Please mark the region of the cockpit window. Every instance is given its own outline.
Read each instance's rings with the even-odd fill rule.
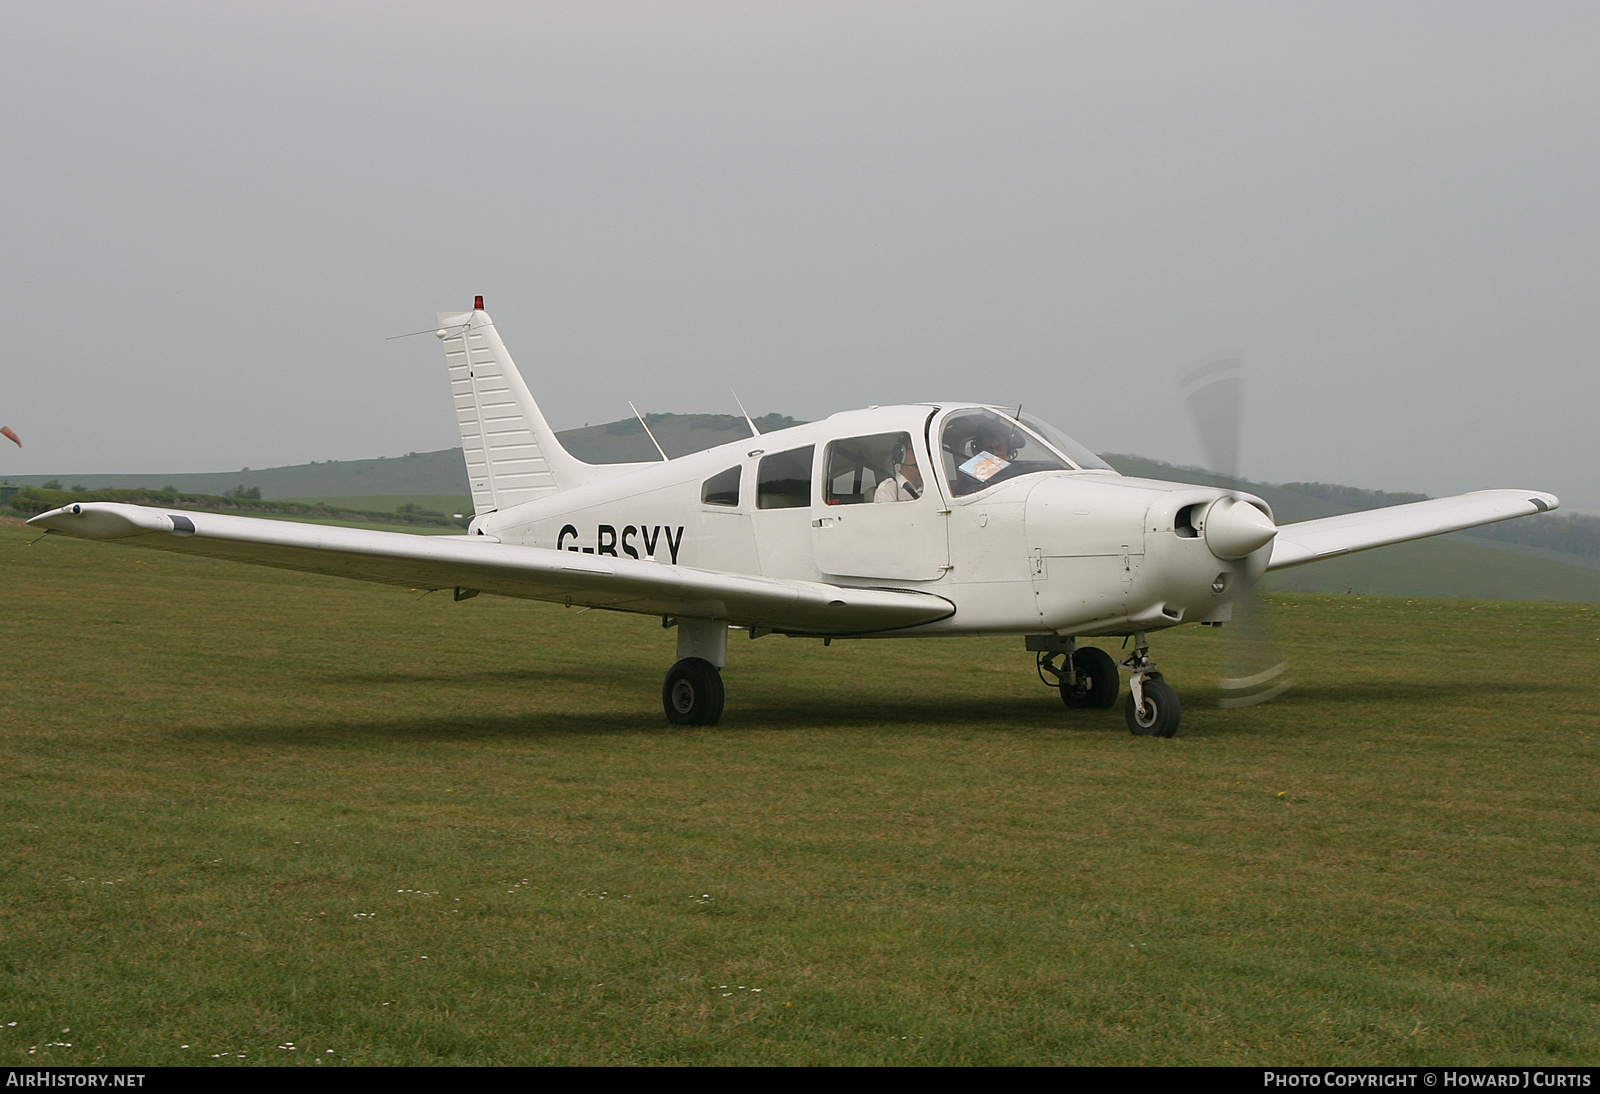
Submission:
[[[940,446],[945,475],[954,496],[971,494],[1002,481],[1036,472],[1074,470],[1074,466],[1014,418],[985,408],[954,413],[946,419],[942,428]]]

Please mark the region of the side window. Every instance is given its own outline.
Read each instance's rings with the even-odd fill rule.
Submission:
[[[758,476],[757,509],[771,509],[809,507],[811,498],[811,480],[814,446],[806,447],[764,457],[760,462]]]
[[[707,479],[702,486],[702,502],[706,504],[733,507],[739,505],[739,498],[741,467],[734,466]]]
[[[899,432],[843,439],[830,443],[828,451],[824,502],[829,505],[846,505],[874,502],[880,483],[894,479],[896,469],[909,461],[910,467],[915,468],[915,458],[909,433]]]

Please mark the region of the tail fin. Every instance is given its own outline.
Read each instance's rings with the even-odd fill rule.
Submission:
[[[480,296],[470,313],[438,313],[438,336],[444,345],[476,516],[592,482],[598,469],[571,456],[562,447],[532,397],[485,310]]]

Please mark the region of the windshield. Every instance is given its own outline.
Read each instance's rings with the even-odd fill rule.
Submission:
[[[1106,470],[1115,470],[1110,465],[1086,447],[1055,427],[1031,414],[1022,412],[1019,419],[1026,425],[1083,469]]]
[[[971,494],[1002,481],[1031,473],[1077,469],[1047,443],[1016,419],[988,409],[974,409],[952,413],[943,424],[940,440],[940,452],[947,482],[954,497]]]

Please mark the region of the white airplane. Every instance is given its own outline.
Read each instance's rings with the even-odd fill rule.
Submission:
[[[1083,637],[1132,636],[1126,721],[1134,734],[1172,736],[1181,719],[1179,699],[1150,660],[1147,633],[1185,623],[1220,624],[1264,573],[1339,555],[1556,509],[1556,496],[1528,490],[1490,490],[1277,527],[1266,502],[1248,493],[1121,476],[1086,448],[1031,415],[968,402],[877,406],[762,435],[670,460],[593,466],[567,454],[541,413],[478,297],[472,311],[438,315],[476,512],[465,535],[433,537],[109,503],[77,503],[35,516],[28,523],[55,533],[429,590],[453,590],[457,601],[485,593],[659,616],[677,631],[677,658],[662,686],[666,717],[675,724],[715,724],[722,715],[729,629],[823,639],[1019,634],[1069,708],[1111,708],[1119,695],[1118,666],[1106,651],[1077,643]]]

